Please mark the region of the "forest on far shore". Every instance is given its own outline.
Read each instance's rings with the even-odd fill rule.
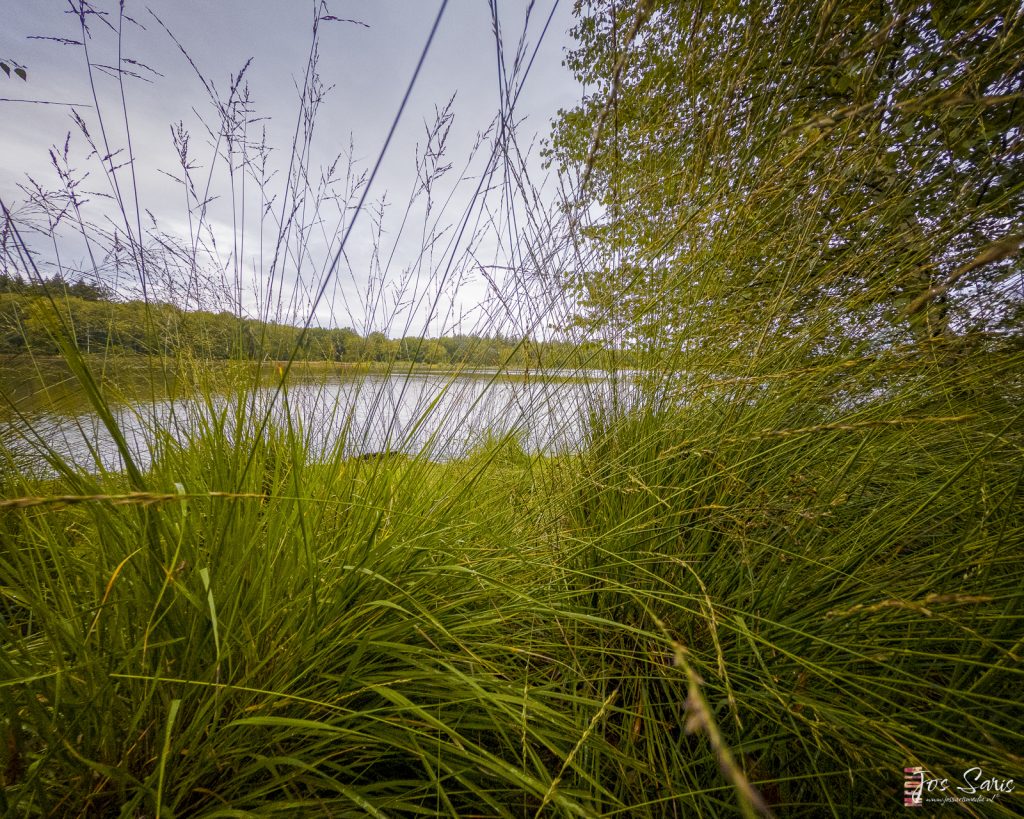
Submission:
[[[413,335],[395,339],[377,330],[364,335],[351,328],[309,327],[303,335],[301,326],[240,317],[229,312],[191,311],[166,303],[119,299],[108,287],[83,280],[71,282],[59,276],[35,283],[0,272],[0,354],[13,355],[29,350],[35,355],[60,354],[58,323],[65,323],[80,352],[152,355],[191,355],[202,359],[263,360],[286,360],[296,349],[295,359],[310,361],[365,362],[406,361],[417,363],[523,367],[612,366],[610,353],[598,343],[580,344],[567,341],[541,341],[493,335],[459,334],[434,339]],[[618,366],[626,364],[618,355]]]

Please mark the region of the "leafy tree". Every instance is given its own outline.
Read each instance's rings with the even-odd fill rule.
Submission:
[[[17,275],[10,275],[6,273],[0,273],[0,293],[23,293],[26,286],[23,279]]]
[[[579,174],[579,207],[600,214],[581,234],[597,251],[600,262],[565,283],[578,299],[578,320],[628,343],[696,350],[709,343],[730,347],[742,361],[776,341],[805,343],[808,355],[859,342],[876,345],[961,335],[972,329],[989,329],[1016,312],[1017,295],[1006,283],[1016,267],[1024,205],[1023,144],[1019,123],[1024,91],[1024,21],[1017,3],[828,3],[764,0],[719,5],[661,0],[633,5],[604,0],[577,1],[577,43],[566,63],[589,90],[578,108],[560,112],[548,157]]]
[[[344,361],[350,349],[355,349],[361,340],[361,338],[357,332],[350,328],[342,328],[337,330],[332,331],[332,337],[333,351],[332,360],[340,361]]]
[[[27,305],[27,300],[15,294],[0,290],[0,352],[17,352],[24,348],[24,315]]]
[[[421,362],[429,364],[443,364],[449,361],[447,351],[443,343],[437,339],[424,339],[422,347],[422,353]]]

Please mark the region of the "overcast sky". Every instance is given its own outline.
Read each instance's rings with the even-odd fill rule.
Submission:
[[[310,46],[315,4],[304,0],[125,0],[125,13],[139,22],[123,24],[122,57],[143,63],[161,75],[122,60],[121,65],[145,76],[148,81],[125,76],[126,107],[142,207],[153,213],[162,230],[186,239],[191,235],[182,186],[159,171],[181,174],[170,133],[171,124],[181,121],[191,133],[198,177],[206,178],[214,145],[199,123],[217,120],[201,80],[155,17],[162,21],[224,98],[232,77],[252,57],[246,77],[257,115],[267,118],[249,128],[250,137],[265,125],[278,169],[275,193],[281,194]],[[28,82],[0,75],[0,97],[70,103],[75,107],[0,101],[0,196],[9,207],[23,200],[27,174],[51,189],[59,184],[47,151],[72,132],[72,166],[91,175],[81,190],[110,191],[109,181],[72,121],[72,111],[79,113],[97,141],[100,133],[83,47],[30,38],[40,36],[82,40],[79,20],[67,0],[0,0],[4,25],[0,29],[0,57],[26,66]],[[314,170],[347,148],[351,134],[357,166],[368,171],[381,148],[438,11],[441,0],[328,0],[319,13],[359,22],[321,21],[319,76],[332,89],[319,110],[311,164]],[[387,191],[386,236],[396,236],[405,201],[415,182],[416,146],[424,142],[424,123],[455,93],[454,116],[445,160],[461,171],[479,134],[491,124],[498,110],[498,63],[488,0],[450,0],[409,104],[369,197],[375,201]],[[566,0],[497,0],[508,68],[525,25],[529,56],[551,14],[551,20],[516,106],[521,145],[528,145],[533,134],[545,137],[557,109],[574,105],[581,91],[561,62],[570,43],[571,3]],[[366,315],[367,278],[373,269],[368,231],[374,222],[365,213],[347,248],[347,266],[317,312],[319,323],[371,327],[382,319]],[[113,150],[126,149],[126,128],[118,81],[95,67],[93,73],[107,138]],[[220,202],[208,210],[223,264],[231,266],[229,251],[241,231],[231,226],[230,181],[223,162],[210,183]],[[450,329],[452,312],[469,311],[488,296],[488,284],[470,271],[441,317],[433,316],[431,330]],[[248,247],[242,265],[243,309],[254,313],[268,265],[255,259],[253,228],[246,226]],[[398,238],[394,261],[386,269],[388,281],[409,277],[421,247],[421,225]],[[117,36],[94,17],[90,23],[89,58],[94,65],[117,65]],[[330,258],[338,227],[325,216],[320,238],[310,240],[305,289]],[[442,223],[456,223],[476,184],[476,177],[458,186]],[[422,305],[434,299],[427,285],[413,283],[403,296]],[[118,23],[117,0],[93,3],[116,29]],[[536,181],[542,176],[536,147],[528,164]],[[484,239],[479,247],[492,249],[499,264],[497,239]],[[284,300],[296,272],[284,269]],[[479,173],[488,155],[485,149],[469,173]],[[423,217],[422,203],[410,213],[412,222]],[[102,197],[94,197],[90,207],[102,210]],[[436,198],[446,198],[449,190],[440,185]],[[439,259],[427,260],[435,274]]]

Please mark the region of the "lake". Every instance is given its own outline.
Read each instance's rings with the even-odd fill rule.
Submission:
[[[161,431],[183,442],[211,423],[223,425],[230,435],[240,411],[254,429],[262,423],[290,429],[304,441],[314,458],[322,458],[339,446],[346,457],[378,452],[422,452],[435,461],[462,457],[489,435],[499,436],[514,432],[527,452],[552,454],[579,446],[591,409],[608,405],[615,399],[626,401],[633,390],[630,377],[601,371],[497,372],[476,370],[457,373],[413,371],[353,374],[296,380],[280,391],[276,385],[203,397],[128,401],[112,405],[112,413],[140,469],[149,466]],[[47,451],[89,471],[123,469],[123,461],[109,431],[95,411],[46,411],[36,407],[20,419],[8,417],[2,434],[9,450],[19,453],[19,467],[44,472]]]

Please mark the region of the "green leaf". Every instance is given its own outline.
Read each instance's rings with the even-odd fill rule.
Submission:
[[[201,568],[200,574],[207,597],[208,606],[213,630],[217,662],[220,663],[220,647],[218,623],[213,593],[210,584],[210,576],[208,568]]]
[[[953,9],[946,7],[948,4],[940,3],[935,3],[931,10],[931,17],[937,33],[944,39],[948,40],[957,32],[957,21],[953,13]]]
[[[158,783],[156,797],[156,816],[161,817],[169,817],[170,813],[166,806],[162,806],[162,800],[165,775],[166,763],[170,753],[172,731],[181,703],[181,699],[173,699],[170,704],[169,712],[165,729],[165,733],[162,753],[159,758],[158,773]]]
[[[21,67],[14,68],[14,73],[24,81],[27,81],[27,70]]]
[[[5,62],[0,62],[0,70],[3,70],[6,75],[10,77],[10,68]]]

